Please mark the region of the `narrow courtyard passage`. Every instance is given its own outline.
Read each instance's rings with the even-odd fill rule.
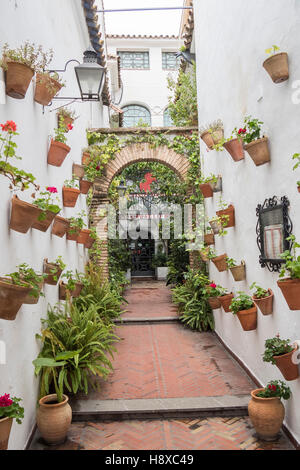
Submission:
[[[256,437],[247,414],[250,391],[257,388],[244,371],[230,356],[213,333],[200,333],[189,330],[180,323],[174,306],[171,300],[171,291],[163,282],[134,282],[125,295],[128,304],[121,324],[115,328],[120,339],[113,362],[114,371],[106,381],[100,381],[100,391],[90,391],[89,396],[81,395],[72,401],[73,421],[66,443],[53,448],[60,450],[98,450],[179,449],[183,450],[210,449],[244,450],[267,449],[294,449],[283,433],[277,442],[268,443],[259,441]],[[31,449],[48,449],[37,435]]]

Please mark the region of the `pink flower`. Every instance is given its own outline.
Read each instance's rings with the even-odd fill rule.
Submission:
[[[9,394],[5,394],[2,396],[0,396],[0,407],[7,407],[12,405],[13,403],[14,402],[10,399],[10,395]]]
[[[1,124],[2,131],[12,133],[12,132],[16,132],[17,128],[17,127],[14,121],[8,121],[4,124]]]
[[[214,289],[218,286],[214,283],[211,283],[210,286],[210,287]]]
[[[67,124],[68,130],[72,130],[73,129],[73,125],[72,124],[68,124],[68,126]]]
[[[54,193],[58,193],[58,191],[56,187],[48,187],[45,189],[51,193],[56,194]]]

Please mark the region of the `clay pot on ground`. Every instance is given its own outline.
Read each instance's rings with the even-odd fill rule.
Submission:
[[[75,188],[69,188],[64,186],[62,189],[63,195],[63,203],[64,207],[75,207],[77,202],[78,197],[80,194],[80,190]]]
[[[57,402],[57,394],[52,394],[44,397],[39,400],[39,406],[37,412],[37,426],[45,442],[50,445],[55,445],[62,444],[66,439],[67,435],[72,419],[72,410],[68,402],[68,398],[65,394],[61,403]]]
[[[72,174],[78,178],[83,178],[85,174],[85,171],[83,166],[78,164],[73,163],[72,170]]]
[[[40,297],[40,293],[37,298],[36,296],[30,295],[30,291],[25,298],[24,303],[26,305],[36,305],[39,301]],[[39,289],[41,293],[43,286],[43,282],[39,284]]]
[[[12,425],[13,423],[13,418],[5,417],[7,418],[0,419],[0,451],[7,450],[8,446],[8,443]]]
[[[282,355],[277,356],[273,356],[277,366],[281,372],[286,381],[291,381],[296,379],[300,376],[299,375],[298,365],[293,363],[292,360],[292,356],[294,353],[298,348],[297,344],[293,351],[290,352]]]
[[[274,83],[280,83],[289,79],[289,70],[288,55],[285,51],[271,56],[264,61],[263,66],[271,78]]]
[[[227,254],[223,254],[223,255],[218,256],[214,258],[211,260],[214,264],[218,270],[219,272],[223,272],[228,270],[227,261],[226,263]]]
[[[66,284],[62,281],[60,281],[59,286],[59,300],[66,300],[68,291],[66,287]],[[78,282],[75,287],[74,290],[70,291],[69,292],[70,296],[75,298],[79,296],[83,287],[83,284]]]
[[[46,284],[53,285],[57,285],[57,284],[62,272],[62,270],[58,264],[48,262],[48,259],[44,259],[43,272],[48,275],[46,279],[45,277],[44,283]],[[56,272],[55,273],[52,271],[56,270]]]
[[[91,157],[90,153],[86,152],[85,151],[82,155],[82,165],[88,165],[91,161]]]
[[[12,321],[16,318],[17,314],[24,302],[27,296],[32,289],[30,285],[24,283],[24,286],[16,285],[12,283],[10,278],[0,277],[0,297],[1,301],[0,306],[0,319]]]
[[[235,210],[233,205],[229,205],[228,208],[224,209],[225,210],[216,211],[217,216],[221,218],[223,220],[228,220],[228,222],[226,222],[226,228],[234,227],[235,225]],[[225,218],[227,219],[223,219],[224,216],[229,216]]]
[[[72,241],[73,241],[77,242],[78,236],[79,238],[80,230],[81,229],[77,229],[70,227],[68,231],[67,232],[67,237],[66,235],[67,240]]]
[[[285,414],[285,409],[279,397],[265,398],[261,398],[256,396],[257,393],[262,391],[265,389],[256,389],[251,392],[251,400],[248,405],[248,410],[249,416],[259,438],[268,441],[276,440],[282,425]]]
[[[57,93],[61,90],[62,86],[58,81],[52,78],[46,74],[36,73],[36,85],[35,90],[34,101],[46,107],[52,100]]]
[[[221,296],[219,298],[221,305],[226,313],[227,313],[231,312],[229,307],[230,307],[233,297],[234,299],[234,294],[232,293]]]
[[[284,297],[291,311],[292,310],[300,310],[300,279],[292,279],[288,278],[286,279],[277,281],[278,286],[281,290]]]
[[[56,213],[49,211],[47,211],[46,214],[46,218],[43,220],[39,220],[32,225],[32,228],[35,229],[39,230],[43,232],[46,232],[52,223],[55,217],[56,217]]]
[[[224,147],[231,156],[234,161],[236,162],[241,160],[244,159],[244,152],[242,140],[237,139],[233,139],[223,144]]]
[[[34,70],[27,66],[27,65],[11,61],[6,62],[7,69],[5,73],[6,85],[6,94],[11,97],[17,99],[24,99],[29,86],[32,79],[34,75]]]
[[[77,239],[77,243],[80,244],[84,244],[88,242],[89,236],[91,232],[91,230],[87,229],[82,229],[79,234]]]
[[[246,279],[246,275],[245,262],[242,262],[241,265],[230,268],[231,273],[233,277],[236,282],[242,281]]]
[[[254,295],[252,298],[255,303],[260,310],[263,315],[269,315],[273,313],[273,303],[274,295],[272,290],[268,288],[269,296],[262,298],[256,298]]]
[[[257,327],[257,307],[255,306],[249,309],[237,312],[237,315],[242,327],[244,331],[251,331],[256,329]]]
[[[224,130],[223,128],[219,128],[217,129],[211,133],[211,135],[214,145],[216,145],[218,144],[223,140],[224,136]]]
[[[205,245],[214,245],[215,243],[215,238],[213,233],[206,233],[208,234],[204,234],[204,241]]]
[[[208,302],[211,307],[213,310],[221,308],[221,304],[219,298],[217,297],[210,297],[209,299],[208,297]]]
[[[219,232],[223,230],[223,227],[221,223],[217,220],[212,220],[210,221],[209,222],[209,223],[212,229],[214,234],[219,234]]]
[[[210,132],[208,131],[206,131],[200,136],[203,141],[204,141],[206,145],[210,150],[212,149],[214,145],[214,141]]]
[[[83,194],[88,194],[89,189],[93,186],[93,182],[92,182],[85,180],[81,179],[80,182],[80,192]]]
[[[258,139],[244,146],[245,149],[248,153],[254,162],[256,166],[259,166],[264,164],[270,162],[271,158],[270,157],[270,153],[268,145],[268,138],[266,137],[262,137],[264,138]]]
[[[61,238],[64,236],[69,228],[70,224],[70,222],[66,219],[59,216],[56,216],[54,220],[53,226],[52,229],[52,234],[57,236]]]
[[[52,139],[51,141],[50,148],[49,148],[47,161],[49,165],[60,167],[64,161],[69,152],[70,152],[71,148],[65,144],[54,140]]]
[[[38,207],[34,205],[21,200],[15,195],[14,195],[12,199],[12,203],[10,223],[9,228],[15,231],[22,233],[27,233],[28,231],[37,220],[42,211]]]
[[[74,121],[74,119],[70,117],[67,116],[63,117],[62,115],[58,114],[57,119],[57,123],[58,127],[61,119],[62,124],[68,129],[66,129],[66,133],[69,132],[68,125],[73,125]]]
[[[211,185],[208,183],[204,183],[199,185],[200,189],[204,198],[209,198],[213,197],[213,191]]]

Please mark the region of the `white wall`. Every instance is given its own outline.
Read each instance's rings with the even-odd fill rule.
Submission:
[[[108,53],[116,55],[118,50],[122,51],[149,51],[150,65],[150,70],[131,70],[121,69],[121,76],[124,86],[124,92],[120,107],[132,104],[144,105],[151,113],[152,127],[163,126],[163,113],[168,104],[168,97],[172,94],[167,88],[167,75],[177,76],[177,72],[165,70],[162,69],[162,51],[167,52],[178,52],[183,41],[167,39],[163,40],[157,39],[121,39],[107,38]]]
[[[47,165],[47,156],[48,140],[56,124],[56,107],[66,103],[55,101],[52,107],[46,109],[44,115],[41,106],[33,101],[34,86],[32,82],[24,100],[16,100],[6,96],[6,104],[0,104],[0,123],[13,119],[16,123],[20,134],[17,138],[18,154],[24,159],[16,164],[24,169],[33,173],[42,187],[57,186],[61,198],[61,190],[64,180],[72,178],[72,162],[81,163],[81,149],[87,145],[85,131],[87,127],[107,127],[107,108],[103,108],[102,104],[79,103],[72,106],[79,117],[75,123],[73,131],[68,134],[68,143],[72,150],[60,168]],[[0,48],[6,41],[11,46],[17,46],[27,39],[38,44],[42,44],[45,49],[53,48],[55,55],[51,68],[63,68],[66,61],[72,58],[82,61],[83,52],[89,44],[88,33],[80,0],[28,0],[24,1],[16,0],[5,2],[1,9],[0,24]],[[34,369],[32,363],[40,349],[34,335],[41,330],[41,317],[45,317],[48,303],[54,305],[58,300],[58,287],[46,285],[45,290],[46,299],[41,299],[36,306],[23,306],[19,312],[16,320],[12,322],[0,320],[0,340],[5,341],[7,349],[7,365],[0,365],[0,395],[6,393],[23,398],[23,405],[25,409],[25,418],[22,425],[13,424],[12,432],[9,445],[9,449],[23,449],[35,422],[35,410],[38,387],[38,383],[34,376]],[[15,271],[16,265],[26,262],[37,270],[42,270],[43,259],[55,260],[61,254],[69,269],[82,271],[88,254],[83,246],[51,235],[51,228],[45,233],[35,230],[22,234],[9,230],[10,208],[11,193],[8,188],[8,181],[0,175],[0,197],[1,201],[0,218],[0,276]],[[60,93],[65,96],[80,96],[73,68],[74,64],[70,64],[64,76],[67,86]],[[86,196],[81,195],[75,209],[63,209],[60,215],[69,217],[86,208]],[[22,199],[29,201],[32,190],[19,194]]]
[[[278,274],[269,272],[267,268],[262,269],[258,261],[259,251],[256,242],[256,206],[267,198],[275,196],[287,196],[291,203],[290,216],[294,225],[293,233],[300,239],[300,221],[299,216],[300,198],[296,183],[300,174],[292,171],[292,155],[300,149],[300,106],[292,103],[293,82],[300,79],[300,3],[296,0],[273,0],[271,7],[269,0],[254,0],[241,4],[241,0],[203,0],[195,2],[195,32],[198,80],[199,106],[199,123],[203,124],[221,118],[224,122],[225,136],[229,137],[235,126],[241,127],[245,115],[250,114],[265,122],[264,131],[270,140],[271,163],[257,168],[247,153],[244,161],[235,163],[227,152],[219,153],[214,151],[207,153],[201,140],[204,174],[208,175],[212,172],[223,176],[223,199],[236,207],[236,227],[228,229],[228,233],[223,239],[217,236],[216,249],[218,254],[226,253],[237,260],[245,259],[248,279],[244,282],[234,283],[230,272],[220,274],[210,262],[210,278],[228,289],[249,291],[249,286],[254,281],[266,288],[271,288],[275,294],[273,315],[265,317],[259,312],[257,330],[244,333],[237,318],[220,310],[215,313],[216,331],[230,348],[262,383],[266,384],[270,379],[284,379],[276,367],[262,361],[265,339],[274,337],[279,331],[281,338],[300,339],[300,311],[290,311],[277,285]],[[280,46],[281,50],[289,53],[290,80],[276,86],[261,65],[266,57],[264,50],[274,44]],[[288,383],[294,395],[286,404],[286,425],[300,441],[300,379]],[[208,217],[215,215],[219,195],[215,195],[213,200],[209,199],[205,202]]]

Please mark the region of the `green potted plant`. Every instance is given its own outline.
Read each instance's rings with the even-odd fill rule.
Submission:
[[[7,450],[11,429],[13,422],[14,418],[18,424],[21,424],[24,417],[24,408],[20,406],[21,399],[14,397],[10,397],[10,394],[5,394],[0,397],[0,451]]]
[[[227,261],[226,263],[227,255],[226,253],[218,256],[212,251],[208,254],[209,259],[213,262],[219,272],[223,272],[228,270]]]
[[[203,140],[209,149],[213,149],[214,145],[218,145],[220,141],[222,141],[224,137],[224,132],[223,123],[220,119],[216,121],[215,121],[208,125],[200,128],[199,131],[201,139]]]
[[[208,298],[208,302],[212,309],[213,310],[215,310],[221,308],[220,297],[224,291],[224,289],[213,282],[209,282],[211,283],[206,286],[206,291]]]
[[[267,289],[267,290],[261,287],[255,282],[253,282],[250,287],[251,290],[255,289],[255,291],[252,297],[254,302],[261,311],[262,315],[269,315],[273,313],[273,303],[274,295],[272,290],[271,289]]]
[[[47,161],[49,165],[60,167],[64,161],[71,149],[68,145],[66,145],[67,140],[66,133],[72,129],[72,125],[65,126],[61,120],[58,127],[54,129],[55,137],[51,139],[50,147],[49,148]]]
[[[25,298],[23,302],[25,304],[37,304],[39,300],[40,296],[44,296],[42,289],[44,281],[47,275],[38,273],[26,263],[24,263],[17,266],[18,271],[14,272],[9,275],[15,284],[20,284],[20,282],[24,282],[32,287],[30,291]]]
[[[92,159],[88,164],[84,165],[84,177],[80,179],[80,190],[82,194],[87,194],[90,188],[92,187],[95,180],[100,177],[103,172],[103,168],[97,159]]]
[[[230,310],[235,316],[236,314],[238,318],[244,331],[248,331],[255,330],[257,326],[257,309],[251,297],[243,292],[239,291],[237,296],[232,299],[230,306]]]
[[[36,83],[34,99],[36,102],[44,106],[49,105],[53,99],[65,84],[64,83],[57,72],[52,72],[46,71],[48,68],[53,58],[53,51],[51,48],[48,52],[44,52],[40,46],[40,50],[41,60],[39,66],[36,70]]]
[[[77,216],[78,217],[73,217],[69,218],[69,228],[67,234],[67,240],[74,241],[78,242],[77,241],[82,231],[86,225],[84,218],[86,215],[85,211],[81,211]]]
[[[233,205],[232,204],[228,205],[227,203],[223,201],[221,197],[220,198],[218,202],[219,210],[220,211],[216,211],[217,216],[225,223],[222,222],[223,227],[229,228],[230,227],[234,227],[235,225],[235,210]]]
[[[76,271],[75,275],[71,270],[69,270],[62,274],[62,278],[66,279],[66,282],[60,281],[59,286],[59,300],[66,300],[68,296],[69,297],[79,297],[81,291],[83,287],[82,276],[84,276],[80,274]]]
[[[231,291],[230,294],[227,289],[224,288],[223,287],[219,297],[219,299],[220,303],[225,312],[228,313],[230,312],[230,307],[233,297],[234,299],[234,295]]]
[[[213,197],[213,184],[216,184],[217,182],[217,177],[213,174],[209,175],[211,176],[205,177],[202,175],[200,179],[200,186],[199,186],[204,198],[208,198]]]
[[[65,180],[64,183],[62,190],[63,199],[63,203],[64,207],[72,207],[72,208],[76,206],[77,200],[80,194],[79,185],[79,183],[77,179],[73,177],[71,180]]]
[[[244,122],[244,129],[240,130],[242,138],[244,143],[244,147],[254,162],[256,166],[259,166],[269,162],[271,158],[268,145],[268,138],[262,134],[262,128],[263,122],[250,116],[246,116]]]
[[[46,276],[44,282],[47,284],[53,285],[57,285],[59,279],[62,273],[66,266],[64,262],[63,261],[61,256],[57,256],[59,257],[53,262],[49,263],[48,259],[44,259],[44,263],[43,272],[48,275]]]
[[[21,307],[24,303],[27,298],[28,294],[32,291],[32,286],[21,279],[12,278],[10,274],[8,274],[7,277],[0,277],[0,296],[1,300],[0,307],[0,319],[8,320],[12,321],[16,319],[17,314]]]
[[[282,268],[280,274],[280,278],[283,278],[287,270],[290,276],[281,280],[277,280],[277,285],[281,290],[284,297],[291,311],[292,310],[300,310],[300,256],[297,256],[296,251],[300,246],[296,241],[295,237],[296,236],[292,235],[286,239],[292,242],[293,246],[291,252],[287,250],[282,254],[281,253],[281,258],[285,260],[285,264]]]
[[[211,226],[206,226],[204,236],[204,244],[209,246],[210,245],[214,245],[215,243],[215,239],[214,234],[212,230]]]
[[[285,379],[285,380],[290,381],[297,379],[299,377],[298,364],[293,361],[293,357],[294,353],[297,354],[298,346],[297,344],[291,344],[291,341],[288,339],[285,340],[281,339],[279,334],[273,338],[265,340],[265,349],[263,357],[263,362],[269,362],[274,365],[278,367]]]
[[[215,216],[211,219],[209,221],[210,226],[211,226],[213,233],[218,235],[220,236],[224,236],[228,233],[227,230],[223,230],[228,226],[229,218],[229,216],[227,215],[220,217],[219,216]]]
[[[58,126],[61,120],[62,122],[67,129],[68,129],[67,132],[69,131],[68,126],[69,125],[73,126],[73,124],[76,118],[76,114],[75,110],[71,110],[66,107],[63,107],[59,109],[57,115],[57,120]]]
[[[248,405],[248,410],[249,416],[259,438],[263,440],[270,441],[278,439],[278,434],[282,425],[285,414],[284,406],[281,401],[281,399],[287,400],[290,398],[291,394],[290,388],[282,381],[272,380],[267,384],[265,388],[256,389],[251,392],[251,399]]]
[[[295,153],[292,158],[294,159],[292,160],[296,160],[296,162],[294,166],[293,165],[293,170],[296,170],[300,165],[300,153]],[[300,192],[300,181],[297,181],[297,184],[298,192]]]
[[[161,246],[160,245],[158,252],[153,256],[151,265],[154,270],[155,268],[156,279],[159,280],[165,280],[167,279],[168,271],[167,263],[168,259],[167,255],[162,250]]]
[[[48,186],[44,191],[40,192],[38,199],[34,194],[34,200],[33,205],[37,206],[41,211],[37,221],[32,224],[32,228],[45,232],[47,231],[54,219],[61,209],[59,205],[59,198],[54,196],[58,192],[56,187],[52,187]]]
[[[242,260],[240,265],[237,265],[237,262],[232,258],[227,258],[226,260],[228,268],[229,268],[233,277],[236,282],[242,281],[246,279],[246,275],[245,262],[243,261]]]
[[[264,51],[270,56],[264,61],[263,66],[271,78],[274,83],[280,83],[289,79],[289,73],[288,54],[285,52],[277,52],[281,50],[278,46],[274,45]]]

